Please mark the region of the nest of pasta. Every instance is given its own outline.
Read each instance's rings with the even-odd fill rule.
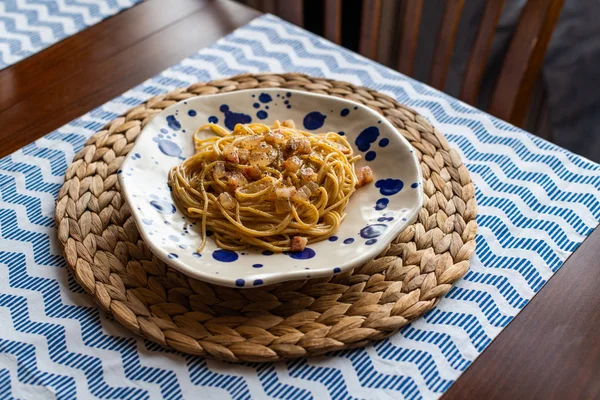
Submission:
[[[292,120],[281,122],[277,121],[271,126],[260,124],[237,124],[232,132],[214,124],[202,125],[194,134],[196,154],[170,170],[169,181],[175,202],[187,217],[201,221],[202,239],[199,248],[204,248],[208,231],[212,232],[218,247],[230,250],[242,250],[253,247],[279,252],[288,251],[302,251],[306,245],[332,236],[344,219],[346,206],[356,188],[374,180],[369,166],[356,170],[354,164],[361,157],[355,154],[345,137],[333,132],[313,134],[297,129]],[[200,140],[199,133],[210,129],[216,135]]]

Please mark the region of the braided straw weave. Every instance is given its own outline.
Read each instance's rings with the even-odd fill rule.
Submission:
[[[476,208],[473,183],[458,154],[451,149],[442,134],[414,111],[375,91],[343,82],[290,73],[276,74],[241,75],[225,80],[200,83],[153,98],[116,119],[90,138],[69,167],[57,201],[55,215],[59,239],[69,266],[79,283],[93,296],[100,307],[129,329],[156,343],[188,353],[230,361],[269,361],[320,354],[330,351],[363,346],[369,341],[385,338],[435,306],[439,300],[468,269],[469,259],[475,250]],[[170,268],[152,254],[141,239],[128,206],[121,195],[116,173],[144,125],[163,109],[179,101],[195,96],[265,87],[279,87],[343,97],[365,104],[388,118],[411,143],[421,162],[425,200],[416,222],[400,234],[377,258],[354,270],[326,278],[311,279],[243,290],[216,286],[189,278]]]

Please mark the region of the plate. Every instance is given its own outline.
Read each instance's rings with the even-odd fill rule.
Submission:
[[[423,202],[421,173],[418,160],[407,140],[382,116],[364,105],[336,97],[284,89],[254,89],[192,98],[180,102],[162,111],[146,125],[118,172],[119,182],[142,238],[154,254],[174,268],[197,279],[224,286],[246,288],[293,280],[329,276],[357,267],[374,258],[404,229],[415,220]],[[367,165],[373,170],[376,181],[357,190],[352,196],[346,209],[347,215],[335,235],[327,240],[311,244],[303,252],[282,254],[252,249],[240,252],[219,249],[209,236],[205,249],[198,253],[197,247],[201,241],[200,223],[186,217],[174,204],[167,181],[169,170],[194,153],[193,134],[198,127],[211,121],[232,130],[236,123],[260,122],[270,125],[276,120],[293,119],[298,128],[314,133],[334,131],[346,136],[357,154],[363,155],[356,168]]]

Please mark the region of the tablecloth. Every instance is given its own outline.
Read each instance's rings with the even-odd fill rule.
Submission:
[[[0,70],[40,51],[51,45],[72,35],[144,0],[0,0]]]
[[[0,161],[0,398],[163,398],[245,399],[250,398],[307,399],[397,399],[438,398],[461,374],[519,312],[599,223],[600,166],[551,144],[387,68],[366,59],[270,15],[265,15],[131,90]],[[69,273],[59,250],[53,218],[54,202],[68,164],[89,136],[124,111],[155,95],[199,81],[206,81],[241,73],[263,71],[280,72],[295,71],[347,81],[376,89],[417,110],[439,128],[458,150],[472,174],[479,206],[477,248],[469,271],[435,308],[388,339],[359,349],[274,364],[228,364],[177,353],[138,338],[97,309]]]

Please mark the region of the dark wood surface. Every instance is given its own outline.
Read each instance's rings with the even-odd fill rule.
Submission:
[[[2,124],[0,131],[0,157],[9,154],[30,142],[54,130],[96,107],[103,104],[220,38],[259,15],[257,11],[227,0],[177,0],[177,7],[172,7],[172,0],[150,0],[114,16],[0,72],[0,120]]]
[[[177,0],[178,7],[169,7],[170,0],[149,0],[55,45],[0,72],[0,144],[0,156],[6,155],[63,125],[149,78],[256,17],[260,13],[226,0]],[[549,282],[444,395],[443,399],[541,399],[600,398],[600,270],[600,230],[597,229],[580,247]]]

